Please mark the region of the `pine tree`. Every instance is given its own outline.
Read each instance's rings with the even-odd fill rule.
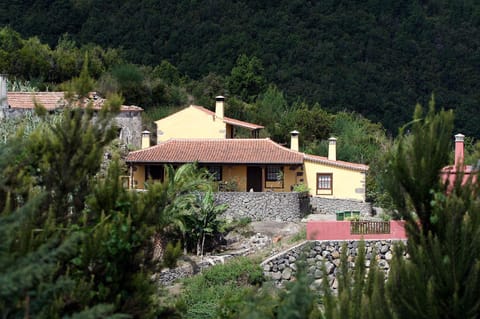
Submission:
[[[102,182],[97,174],[103,157],[104,149],[114,137],[116,129],[110,122],[119,104],[118,98],[98,112],[93,109],[90,101],[79,95],[72,94],[69,98],[69,105],[64,109],[58,122],[47,122],[40,125],[30,135],[13,139],[0,149],[0,168],[3,173],[0,179],[0,234],[2,239],[0,245],[0,310],[4,318],[32,317],[39,318],[123,318],[127,316],[138,318],[152,318],[156,308],[152,301],[155,287],[150,278],[151,273],[142,267],[145,242],[149,240],[148,226],[143,227],[141,218],[147,210],[138,208],[151,206],[137,204],[142,201],[138,195],[129,193],[120,186],[119,167],[114,162],[107,177]]]
[[[396,318],[478,318],[480,314],[480,304],[477,299],[480,292],[480,220],[479,182],[472,180],[462,185],[463,176],[458,175],[452,191],[446,192],[446,187],[441,182],[439,174],[441,167],[447,163],[452,135],[453,119],[451,112],[442,111],[437,114],[431,106],[425,118],[421,117],[420,107],[417,107],[410,135],[406,136],[404,131],[393,154],[389,173],[393,177],[391,190],[400,212],[407,222],[408,239],[407,250],[409,258],[405,260],[401,246],[396,250],[387,284],[387,291]]]
[[[338,287],[338,295],[333,297],[328,280],[328,276],[324,266],[324,282],[322,286],[324,309],[325,318],[339,318],[351,319],[355,318],[370,319],[383,319],[394,318],[389,307],[389,303],[384,292],[384,276],[382,271],[378,269],[375,257],[375,253],[373,250],[369,270],[366,266],[365,241],[360,241],[356,255],[353,270],[349,266],[350,263],[347,258],[348,250],[346,243],[342,247],[340,265],[340,269],[337,273]]]
[[[441,182],[439,176],[440,170],[448,164],[453,125],[453,113],[449,111],[442,111],[436,115],[434,101],[432,97],[427,114],[423,117],[422,107],[417,105],[412,122],[401,130],[394,149],[387,160],[389,164],[387,175],[389,177],[388,190],[391,194],[400,215],[408,222],[407,226],[412,228],[409,239],[416,241],[420,233],[427,234],[431,231],[435,233],[435,225],[431,223],[432,209],[431,203],[435,193],[444,191],[444,186]],[[415,222],[418,216],[419,223]]]
[[[19,186],[21,191],[15,188],[20,184],[8,184],[9,179],[5,178],[0,181],[0,188],[4,195],[0,201],[0,270],[0,317],[5,318],[60,318],[63,308],[67,306],[71,290],[76,286],[75,281],[62,270],[62,266],[70,260],[78,251],[80,243],[84,237],[80,231],[71,231],[57,227],[52,213],[41,209],[48,198],[47,193],[32,189],[27,193],[22,190],[28,183]],[[21,141],[12,141],[0,149],[0,167],[1,171],[12,170],[15,166],[15,162],[11,162],[12,154],[18,154],[14,150],[21,150]],[[97,305],[91,309],[83,310],[73,313],[73,317],[84,318],[108,318],[113,308],[106,305]],[[13,196],[18,199],[13,201]]]

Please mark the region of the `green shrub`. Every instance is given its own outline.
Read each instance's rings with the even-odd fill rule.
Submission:
[[[177,266],[177,262],[178,258],[182,255],[182,250],[180,241],[176,241],[178,242],[174,245],[170,242],[166,246],[164,255],[163,260],[163,265],[166,267],[170,268],[174,268]]]
[[[300,184],[295,184],[293,187],[293,191],[296,192],[308,192],[310,191],[310,187],[309,189],[304,183],[298,183]]]
[[[243,295],[245,290],[251,289],[252,286],[259,285],[264,281],[263,272],[259,265],[259,261],[250,259],[245,257],[241,257],[221,265],[217,265],[205,270],[202,274],[185,280],[184,283],[184,293],[177,302],[177,308],[184,308],[184,318],[214,318],[219,306],[219,301],[228,295],[231,298],[236,299],[235,295]]]

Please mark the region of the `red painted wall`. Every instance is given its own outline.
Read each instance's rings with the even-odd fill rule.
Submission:
[[[404,225],[404,221],[390,221],[390,234],[355,235],[350,234],[350,221],[309,221],[307,224],[307,239],[312,240],[350,240],[371,239],[407,239]]]

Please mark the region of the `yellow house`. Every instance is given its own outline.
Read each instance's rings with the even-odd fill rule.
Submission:
[[[259,131],[263,126],[241,121],[224,116],[224,96],[216,96],[215,112],[209,110],[200,106],[193,105],[155,122],[157,129],[157,142],[163,142],[173,138],[234,138],[235,134],[235,127],[241,127],[250,130],[252,137],[258,137]]]
[[[310,195],[328,198],[356,200],[365,201],[366,191],[366,172],[369,170],[367,165],[341,161],[336,160],[336,138],[329,138],[329,148],[328,157],[324,157],[312,155],[304,154],[305,183],[310,189]]]
[[[336,150],[335,139],[330,139],[329,157],[324,157],[306,154],[282,146],[268,139],[171,139],[154,146],[132,152],[128,156],[126,161],[130,168],[130,187],[144,190],[146,180],[164,180],[164,164],[176,166],[191,162],[197,162],[199,166],[207,168],[219,183],[220,189],[226,189],[234,191],[266,191],[287,192],[293,190],[295,185],[304,184],[309,190],[310,195],[327,198],[365,201],[365,177],[369,166],[336,160],[335,155]],[[295,145],[296,137],[292,137],[292,145]]]
[[[132,187],[143,189],[147,179],[162,180],[164,176],[164,164],[176,166],[191,162],[197,162],[199,166],[207,168],[222,187],[237,191],[291,191],[294,185],[303,181],[303,154],[281,146],[267,138],[265,139],[171,139],[152,147],[132,152],[127,156],[127,162],[131,169],[131,178]]]
[[[238,126],[252,130],[252,136],[258,136],[258,131],[262,126],[223,117],[223,97],[217,97],[216,113],[198,106],[191,106],[157,122],[157,136],[159,143],[150,147],[148,131],[142,137],[142,149],[130,153],[126,160],[130,170],[130,188],[144,189],[147,180],[164,180],[164,165],[169,164],[175,167],[186,163],[195,162],[209,170],[219,184],[219,189],[234,191],[251,191],[260,192],[264,191],[287,192],[292,191],[295,185],[304,184],[309,190],[310,195],[325,198],[365,201],[365,179],[369,166],[336,160],[336,138],[330,138],[328,158],[299,152],[297,131],[291,132],[291,149],[284,147],[267,138],[263,139],[256,138],[238,139],[234,138],[234,128]]]

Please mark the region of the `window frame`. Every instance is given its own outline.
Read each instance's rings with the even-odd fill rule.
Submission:
[[[163,182],[165,177],[165,169],[164,165],[150,164],[145,166],[145,181],[150,180]],[[152,171],[154,172],[152,175]]]
[[[283,168],[282,166],[274,165],[268,165],[266,166],[265,175],[265,181],[268,182],[283,182],[284,179]],[[275,169],[277,170],[275,173],[275,178],[273,179],[269,177],[269,169]],[[280,179],[278,179],[278,174],[282,174],[282,178]]]
[[[333,193],[333,173],[317,173],[316,176],[316,191],[317,195],[332,195]],[[329,179],[329,187],[320,187],[320,177],[328,177]]]
[[[210,175],[213,176],[215,182],[218,182],[223,180],[223,167],[220,165],[209,165],[206,167]]]

